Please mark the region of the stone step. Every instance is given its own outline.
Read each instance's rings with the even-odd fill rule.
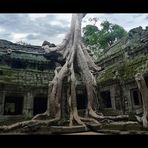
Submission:
[[[59,134],[68,133],[83,132],[88,131],[88,129],[84,126],[70,126],[72,127],[64,126],[51,126],[49,129],[52,134]]]
[[[87,127],[83,126],[73,126],[69,127],[67,126],[51,126],[49,129],[52,134],[56,134],[73,133],[93,131],[96,132],[101,131],[99,132],[104,131],[105,133],[106,129],[108,131],[115,131],[112,133],[120,133],[120,131],[127,131],[132,130],[137,131],[135,130],[139,131],[143,131],[144,130],[141,125],[136,122],[128,121],[126,122],[115,122],[107,124],[105,124],[100,127],[100,125],[98,124],[87,124]]]
[[[126,122],[115,122],[107,124],[102,126],[102,129],[119,130],[121,131],[136,130],[143,130],[142,125],[141,125],[137,122],[132,121],[128,121]]]

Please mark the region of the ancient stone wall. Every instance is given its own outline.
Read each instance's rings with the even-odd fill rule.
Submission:
[[[35,87],[39,86],[43,87],[41,86],[46,86],[47,88],[49,81],[51,81],[54,75],[53,71],[49,72],[37,71],[33,70],[15,69],[5,68],[0,66],[0,72],[1,70],[0,79],[0,83],[3,84],[16,84],[22,86],[33,86]]]

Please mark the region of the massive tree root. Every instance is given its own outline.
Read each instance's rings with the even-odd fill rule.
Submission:
[[[65,64],[61,67],[57,67],[55,70],[55,75],[53,79],[49,84],[48,96],[48,100],[47,111],[43,114],[38,115],[34,117],[31,121],[22,122],[8,127],[4,126],[5,127],[0,127],[0,130],[4,129],[4,131],[18,128],[34,124],[34,123],[39,124],[49,125],[49,123],[51,124],[52,122],[60,120],[62,117],[62,113],[61,111],[63,106],[61,105],[64,98],[63,99],[63,94],[65,93],[63,89],[65,80],[67,83],[67,89],[66,96],[68,104],[69,112],[69,125],[71,126],[76,124],[85,126],[85,122],[90,123],[95,123],[99,125],[101,120],[103,120],[108,119],[100,115],[95,112],[93,106],[96,89],[95,91],[96,85],[96,80],[94,75],[100,70],[100,67],[99,67],[94,63],[90,54],[91,51],[85,47],[81,40],[81,24],[82,20],[85,15],[86,14],[73,14],[72,17],[71,23],[71,27],[69,32],[65,37],[65,38],[62,43],[58,46],[53,48],[49,48],[49,46],[47,45],[43,47],[45,50],[46,54],[51,54],[49,53],[56,52],[62,54],[65,61]],[[81,78],[86,88],[88,104],[87,105],[86,113],[86,117],[81,117],[78,115],[76,97],[76,84],[77,80],[76,75],[77,73]],[[51,120],[47,120],[46,122],[45,118],[47,119],[49,117],[53,119]]]
[[[49,103],[47,113],[50,117],[54,117],[61,116],[60,113],[61,108],[62,94],[63,81],[66,77],[67,79],[67,83],[69,84],[69,88],[67,90],[67,101],[69,106],[70,116],[70,120],[69,125],[73,125],[74,120],[77,124],[81,124],[84,125],[84,123],[81,119],[78,114],[77,108],[76,95],[76,71],[78,71],[78,73],[81,77],[82,78],[86,88],[88,100],[87,111],[87,116],[93,118],[99,119],[100,117],[101,116],[97,115],[93,109],[93,104],[94,94],[95,90],[94,89],[96,85],[96,81],[93,75],[93,72],[96,72],[101,69],[97,67],[88,53],[89,49],[87,49],[84,45],[81,40],[81,24],[82,18],[86,15],[82,14],[74,14],[72,17],[70,32],[66,36],[66,37],[61,45],[53,49],[50,49],[47,51],[47,45],[46,47],[46,51],[50,54],[50,52],[55,51],[62,53],[64,58],[66,62],[56,74],[53,80],[53,84],[49,90],[50,97],[49,95]],[[90,119],[91,122],[94,121],[98,123],[95,119]],[[77,69],[75,68],[75,64],[79,68]]]
[[[18,129],[20,129],[24,132],[25,131],[29,132],[36,131],[42,126],[47,126],[47,127],[56,122],[59,121],[59,118],[53,118],[55,119],[47,120],[31,120],[19,122],[16,123],[8,126],[4,125],[5,126],[0,126],[0,132],[11,132],[17,130],[19,130],[19,133],[21,131]]]
[[[148,128],[148,120],[147,122],[148,116],[148,89],[146,83],[142,74],[139,73],[135,75],[135,79],[137,83],[140,93],[141,92],[143,104],[143,116],[142,117],[136,116],[137,120],[142,123],[144,128]]]

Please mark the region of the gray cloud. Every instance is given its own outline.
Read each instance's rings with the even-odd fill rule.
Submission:
[[[144,18],[148,16],[148,15],[146,12],[145,14],[143,13],[144,14],[140,13],[141,14],[135,13],[120,13],[114,14],[116,13],[110,14],[112,13],[108,14],[101,15],[101,17],[99,17],[99,14],[96,14],[96,17],[97,15],[100,19],[100,21],[108,20],[108,21],[112,23],[121,25],[122,26],[128,31],[133,28],[140,26],[144,27],[148,25],[148,20],[147,20]]]
[[[138,17],[141,17],[143,15],[141,14],[136,14],[132,16],[134,19]]]
[[[71,14],[19,14],[7,14],[1,13],[0,16],[0,38],[3,39],[9,40],[14,42],[20,40],[27,42],[31,44],[41,45],[44,40],[47,40],[56,44],[62,41],[63,35],[64,34],[68,31],[70,23]],[[111,23],[118,24],[122,26],[128,31],[133,28],[136,27],[140,26],[144,27],[147,26],[148,22],[148,14],[117,14],[113,13],[107,14],[108,13],[100,14],[87,14],[86,19],[90,17],[98,17],[100,22],[107,20],[111,22]],[[85,20],[82,25],[85,26],[86,22]]]
[[[60,21],[61,26],[57,24],[53,25],[50,23],[54,22],[58,23],[59,22],[54,15],[48,15],[44,17],[40,17],[32,20],[30,16],[27,14],[0,14],[0,28],[6,29],[5,30],[5,34],[0,32],[0,38],[2,38],[6,39],[6,37],[9,39],[13,38],[12,37],[12,32],[17,33],[28,33],[30,34],[26,36],[26,40],[30,42],[32,41],[30,40],[37,40],[38,38],[43,41],[43,40],[47,39],[46,40],[50,38],[49,36],[55,37],[59,34],[61,34],[67,32],[69,27],[68,27],[67,23],[69,22],[66,20],[64,20]],[[36,34],[38,35],[33,35]]]
[[[148,16],[146,16],[145,19],[148,20]]]
[[[29,40],[35,40],[41,36],[38,35],[30,34],[25,37]]]

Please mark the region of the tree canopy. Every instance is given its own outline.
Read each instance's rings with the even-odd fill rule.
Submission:
[[[110,46],[123,37],[127,35],[127,31],[121,26],[116,24],[113,24],[108,21],[105,21],[100,24],[101,25],[101,29],[100,29],[95,25],[96,23],[92,25],[87,25],[87,26],[83,28],[83,40],[85,44],[91,48],[94,54],[94,55],[98,57],[103,50],[104,49]]]

